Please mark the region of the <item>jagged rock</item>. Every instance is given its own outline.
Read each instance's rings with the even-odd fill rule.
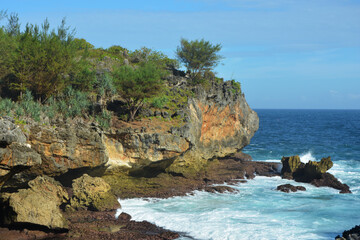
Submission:
[[[197,168],[200,169],[208,159],[228,156],[240,150],[245,146],[249,144],[251,138],[257,130],[259,125],[259,120],[257,115],[248,105],[243,94],[237,93],[233,93],[227,82],[221,83],[211,82],[211,87],[206,90],[202,86],[197,86],[192,89],[194,93],[194,97],[188,100],[188,106],[185,108],[187,120],[183,126],[174,128],[170,132],[187,139],[192,146],[191,151],[187,152],[173,162],[166,170],[168,173],[179,174],[188,177],[196,177],[198,171],[192,171]]]
[[[330,157],[323,158],[318,162],[314,161],[310,161],[305,164],[301,162],[299,156],[293,156],[291,157],[283,157],[281,161],[282,161],[283,167],[281,173],[282,177],[288,179],[293,179],[298,182],[310,183],[315,186],[319,187],[322,186],[326,186],[334,188],[340,190],[340,193],[351,193],[348,185],[342,183],[332,175],[330,173],[326,173],[333,165]]]
[[[30,145],[26,143],[26,137],[22,130],[13,123],[10,119],[6,119],[2,118],[0,121],[0,186],[14,175],[35,165],[38,165],[42,163],[41,157]]]
[[[110,185],[105,182],[102,178],[96,177],[92,177],[86,174],[81,177],[73,180],[73,195],[70,201],[71,207],[75,209],[86,209],[96,211],[105,211],[120,208],[120,205],[115,196],[110,190],[111,189]]]
[[[1,118],[0,121],[0,147],[5,147],[10,144],[14,142],[21,143],[26,143],[26,137],[25,135],[20,128],[13,123],[10,119]]]
[[[235,192],[239,191],[231,187],[225,186],[208,186],[204,188],[205,191],[211,193],[218,193],[231,192]]]
[[[63,203],[68,202],[68,195],[60,183],[47,176],[39,176],[28,183],[29,187],[28,189],[21,189],[14,193],[2,193],[0,199],[1,223],[5,225],[28,225],[28,224],[44,226],[51,229],[62,229],[67,227],[67,222],[63,216],[59,207]]]
[[[29,143],[33,149],[37,151],[42,156],[42,162],[41,166],[35,169],[37,175],[44,174],[52,176],[56,176],[67,172],[73,169],[82,169],[98,167],[104,165],[108,160],[106,153],[105,147],[102,140],[102,134],[99,129],[90,125],[79,123],[70,123],[68,124],[60,124],[55,128],[43,126],[36,124],[31,125],[30,130]]]
[[[342,237],[339,236],[339,235],[335,237],[335,240],[360,240],[360,225],[357,225],[351,229],[343,232]]]
[[[320,178],[317,179],[313,179],[311,182],[312,185],[319,187],[323,186],[335,188],[334,189],[340,190],[340,193],[351,193],[349,186],[346,184],[342,183],[335,177],[332,174],[328,173],[323,173]]]
[[[297,192],[298,190],[301,191],[306,191],[306,188],[302,186],[296,186],[289,184],[285,184],[283,185],[279,185],[277,188],[278,191],[287,192],[285,193],[293,192]]]
[[[293,173],[296,172],[301,165],[300,157],[297,155],[295,156],[287,157],[283,157],[281,160],[281,161],[283,165],[281,172],[282,177],[288,179],[292,179],[293,177]]]
[[[20,173],[34,166],[39,166],[42,162],[41,156],[37,152],[31,148],[26,144],[22,144],[14,142],[5,148],[0,148],[0,187],[2,186],[10,179],[15,175]],[[25,179],[20,180],[25,183],[28,181]]]

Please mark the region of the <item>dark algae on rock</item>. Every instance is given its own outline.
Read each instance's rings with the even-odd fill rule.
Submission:
[[[339,193],[351,193],[349,186],[346,184],[342,183],[331,174],[326,172],[334,165],[330,157],[323,158],[318,162],[314,161],[310,161],[305,164],[300,161],[300,157],[296,155],[296,156],[287,157],[283,157],[281,161],[283,165],[281,173],[282,177],[288,179],[292,179],[298,182],[310,183],[315,186],[320,187],[325,186],[334,188],[341,191]]]

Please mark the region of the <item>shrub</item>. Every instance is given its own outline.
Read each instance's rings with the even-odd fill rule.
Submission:
[[[158,96],[160,97],[155,97],[150,100],[151,104],[152,107],[157,108],[162,108],[168,103],[169,99],[167,96]]]
[[[10,115],[12,109],[14,108],[15,104],[14,102],[9,99],[5,98],[7,99],[2,99],[0,102],[0,112],[5,115]]]
[[[96,119],[96,120],[100,126],[100,127],[104,129],[108,129],[110,127],[111,119],[111,113],[105,110],[103,110],[100,115],[97,115],[95,119]]]

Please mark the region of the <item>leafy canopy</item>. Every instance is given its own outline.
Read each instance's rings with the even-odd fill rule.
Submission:
[[[113,74],[115,87],[125,101],[127,105],[129,112],[129,116],[128,120],[133,121],[138,110],[143,104],[145,99],[153,97],[157,95],[161,91],[163,83],[161,78],[163,74],[162,70],[155,65],[154,63],[150,62],[145,62],[135,67],[124,65],[114,70]]]
[[[222,58],[218,53],[221,49],[221,45],[219,44],[214,45],[209,42],[202,39],[201,40],[189,41],[185,39],[181,39],[180,46],[177,47],[176,54],[180,62],[182,62],[190,73],[190,78],[194,79],[201,73],[203,73],[208,70],[210,70],[217,65]]]

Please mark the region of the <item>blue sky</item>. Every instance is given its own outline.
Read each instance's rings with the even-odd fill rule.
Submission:
[[[252,108],[360,109],[360,0],[198,0],[109,1],[109,0],[98,1],[88,0],[71,1],[67,0],[58,1],[40,0],[0,0],[1,9],[18,13],[23,26],[28,22],[41,24],[47,16],[53,27],[57,26],[63,17],[67,18],[68,24],[76,28],[77,37],[84,38],[97,47],[108,47],[112,45],[120,45],[132,50],[145,46],[161,51],[172,57],[181,37],[191,40],[203,38],[214,43],[221,43],[223,47],[221,53],[225,58],[216,69],[218,76],[239,81],[249,103]]]

